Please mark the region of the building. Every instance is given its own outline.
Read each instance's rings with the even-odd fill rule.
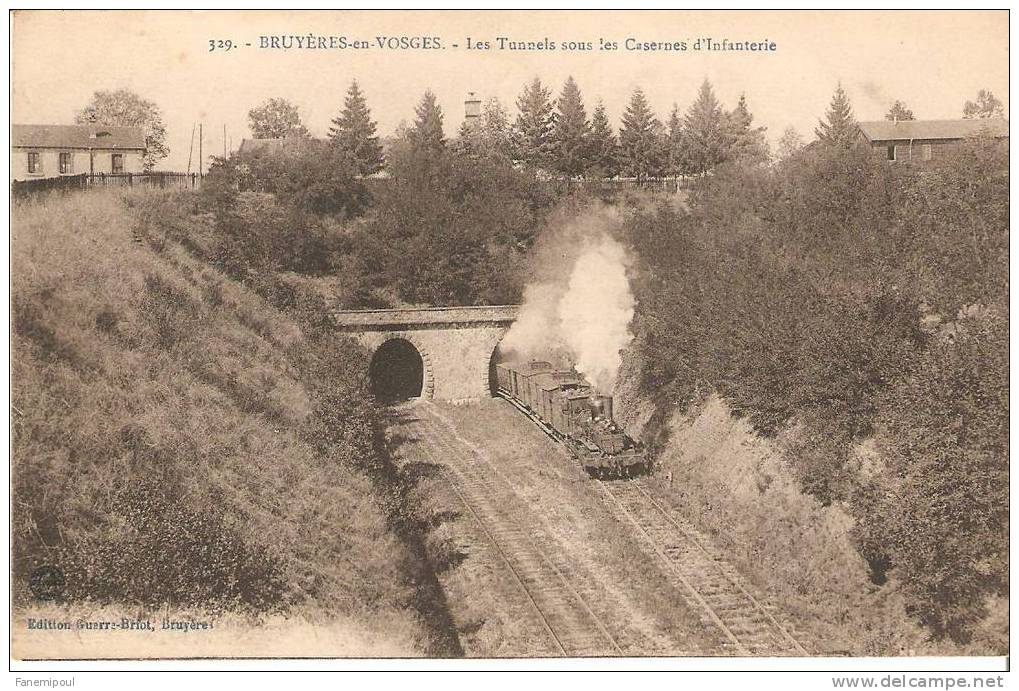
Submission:
[[[143,158],[146,150],[144,133],[141,128],[92,125],[16,125],[11,126],[11,180],[24,180],[82,174],[139,173],[143,171]]]
[[[465,108],[465,121],[469,124],[480,120],[481,114],[481,100],[475,96],[475,92],[469,92],[464,104]]]
[[[278,138],[244,138],[241,142],[238,151],[239,155],[249,155],[260,156],[265,155],[274,156],[279,155],[292,148],[294,142],[301,140],[297,140]]]
[[[979,136],[988,136],[998,139],[1008,139],[1010,127],[1005,119],[987,119],[931,120],[887,120],[858,122],[860,131],[877,156],[890,161],[924,164],[934,162],[944,158],[968,138]]]

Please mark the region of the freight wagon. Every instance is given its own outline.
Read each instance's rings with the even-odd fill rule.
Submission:
[[[554,438],[563,444],[591,475],[599,477],[626,477],[647,471],[646,453],[642,445],[629,437],[613,418],[613,400],[611,396],[599,395],[587,381],[574,370],[557,369],[550,362],[531,361],[524,363],[500,363],[496,365],[497,391]]]

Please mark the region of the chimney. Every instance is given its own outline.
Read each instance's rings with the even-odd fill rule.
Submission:
[[[464,103],[465,111],[465,120],[470,123],[475,121],[480,117],[481,111],[481,101],[476,97],[474,92],[469,92],[467,98]]]

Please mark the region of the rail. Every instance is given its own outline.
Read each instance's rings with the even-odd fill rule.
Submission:
[[[623,518],[636,527],[654,552],[673,574],[691,599],[722,632],[738,653],[749,655],[808,655],[806,648],[770,610],[743,585],[731,566],[710,552],[695,535],[692,527],[683,524],[643,488],[638,480],[612,482],[594,481]]]
[[[772,611],[747,589],[730,565],[710,552],[697,537],[692,526],[685,525],[644,489],[638,479],[610,482],[593,479],[619,518],[635,527],[637,532],[666,567],[691,604],[705,613],[708,619],[724,636],[726,648],[743,655],[809,655],[806,649]],[[553,439],[562,444],[561,435],[507,392],[499,390],[500,396],[524,414]]]
[[[584,657],[624,654],[618,642],[569,577],[566,566],[558,563],[551,549],[542,546],[525,523],[518,520],[512,512],[515,495],[510,482],[486,456],[454,436],[447,420],[438,415],[429,402],[419,402],[413,410],[432,419],[433,425],[411,423],[411,429],[427,442],[421,446],[430,460],[451,470],[454,475],[453,489],[524,593],[541,625],[559,653],[569,656]],[[472,458],[466,461],[457,445],[470,451]],[[436,457],[436,449],[445,453],[443,460]]]

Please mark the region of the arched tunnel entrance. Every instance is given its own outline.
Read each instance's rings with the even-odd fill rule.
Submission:
[[[374,353],[369,370],[372,390],[377,399],[383,403],[391,403],[421,396],[424,382],[424,369],[422,357],[416,347],[406,339],[394,338],[383,343]]]
[[[489,361],[489,392],[494,398],[497,394],[498,385],[496,365],[507,359],[502,353],[498,344],[497,344],[493,351]]]

